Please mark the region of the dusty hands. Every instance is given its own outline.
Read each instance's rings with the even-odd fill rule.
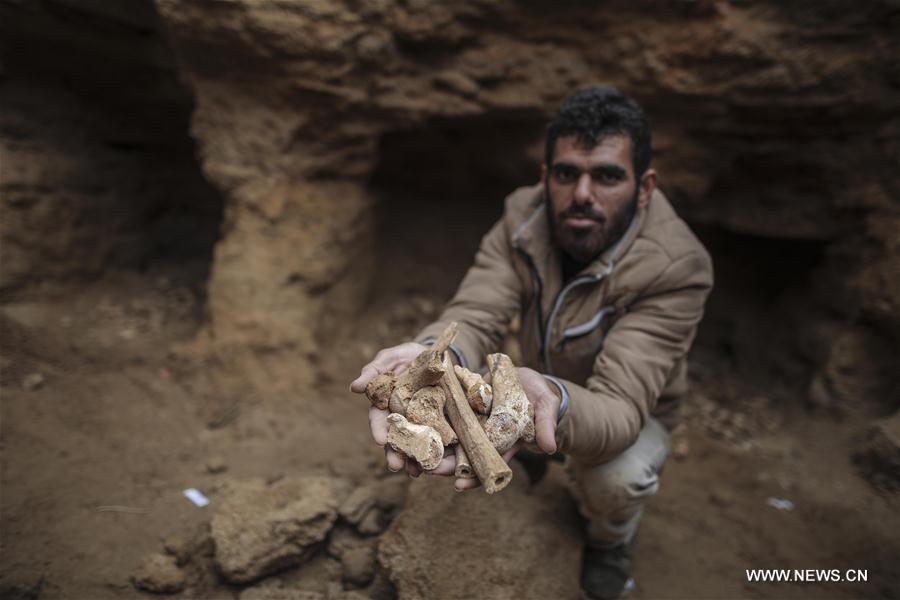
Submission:
[[[553,454],[557,450],[555,435],[561,400],[552,389],[546,379],[538,372],[528,368],[520,367],[517,370],[522,387],[534,409],[535,423],[535,440],[539,448],[547,454]],[[459,491],[476,488],[481,484],[477,479],[456,479],[455,488]],[[501,456],[508,463],[522,445],[519,442]],[[443,467],[443,462],[448,461],[446,457],[438,468]],[[455,458],[451,456],[453,463],[455,468]]]
[[[536,441],[539,448],[550,455],[556,451],[555,431],[560,404],[560,399],[540,373],[528,368],[518,368],[518,373],[523,389],[534,408]],[[363,393],[370,380],[378,374],[392,372],[396,374],[402,373],[413,360],[428,347],[421,344],[409,342],[380,351],[372,361],[363,367],[359,377],[351,383],[350,390],[356,393]],[[386,445],[388,429],[387,417],[390,411],[370,407],[369,412],[369,423],[373,438],[378,445],[385,448],[388,469],[395,472],[405,467],[409,476],[418,477],[423,471],[414,460],[409,460]],[[427,472],[436,475],[453,476],[456,464],[455,453],[450,449],[436,468]],[[481,485],[477,479],[457,479],[454,487],[459,491],[475,488]],[[502,455],[507,463],[520,447],[518,443]]]
[[[392,372],[396,374],[400,373],[423,351],[427,349],[425,345],[413,342],[409,342],[378,351],[374,359],[363,367],[358,378],[351,383],[350,390],[356,393],[364,393],[367,385],[372,378],[379,374]],[[413,461],[407,461],[404,456],[386,446],[388,430],[387,417],[390,411],[369,407],[369,420],[370,428],[373,438],[378,445],[385,448],[388,469],[395,472],[403,468],[404,464],[408,464],[407,469],[410,475],[418,476],[422,469]],[[447,459],[445,457],[438,469],[442,468]],[[412,473],[417,468],[419,473]]]

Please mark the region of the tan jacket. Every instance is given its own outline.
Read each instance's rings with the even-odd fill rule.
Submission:
[[[455,348],[470,367],[480,368],[486,354],[497,351],[515,314],[521,313],[520,341],[523,365],[560,379],[569,397],[569,405],[556,430],[559,450],[588,462],[605,462],[632,445],[650,414],[672,427],[680,398],[687,392],[686,358],[713,283],[712,266],[708,253],[659,190],[653,194],[647,208],[638,211],[623,238],[563,286],[560,250],[552,242],[540,185],[517,189],[505,201],[505,213],[483,239],[473,265],[438,321],[421,332],[417,339],[436,337],[450,320],[460,322]]]

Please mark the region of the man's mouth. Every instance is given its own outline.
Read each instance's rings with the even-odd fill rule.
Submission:
[[[587,229],[602,225],[602,219],[589,217],[584,215],[572,215],[564,218],[563,223],[568,227],[574,229]]]

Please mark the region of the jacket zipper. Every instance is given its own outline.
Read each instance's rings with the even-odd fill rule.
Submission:
[[[557,295],[551,311],[542,337],[541,348],[545,372],[548,374],[553,375],[552,365],[550,359],[550,337],[552,333],[553,322],[561,306],[566,294],[572,289],[582,284],[598,282],[604,278],[603,274],[593,274],[577,277],[564,286]]]

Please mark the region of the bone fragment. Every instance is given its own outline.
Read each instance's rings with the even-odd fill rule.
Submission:
[[[433,428],[429,426],[410,423],[404,416],[392,412],[387,418],[389,425],[387,442],[393,449],[418,462],[424,470],[431,470],[437,467],[443,457],[443,445],[440,434]]]
[[[490,442],[471,408],[448,358],[444,356],[445,373],[441,380],[441,385],[447,397],[447,415],[475,472],[488,494],[496,493],[506,487],[512,479],[512,471]]]
[[[454,473],[455,477],[468,479],[475,478],[476,476],[466,453],[461,444],[459,444],[455,447],[456,465]]]
[[[494,396],[491,413],[484,426],[487,436],[500,454],[510,449],[520,438],[527,442],[534,441],[534,411],[521,385],[517,371],[508,355],[500,353],[488,355],[487,360],[490,369]]]
[[[414,393],[407,406],[407,418],[411,423],[432,426],[441,436],[444,447],[458,442],[458,437],[444,416],[445,394],[439,386],[428,386],[420,389]]]
[[[430,348],[428,348],[418,355],[409,365],[407,369],[397,376],[396,382],[389,403],[390,412],[406,415],[407,406],[414,393],[424,387],[437,384],[444,372],[442,361],[443,354],[449,347],[455,337],[457,329],[457,322],[452,322]]]
[[[374,407],[381,409],[387,409],[391,395],[395,386],[396,376],[392,373],[382,373],[374,377],[367,385],[365,391],[366,396]]]
[[[466,392],[467,399],[475,412],[481,414],[490,414],[492,402],[492,391],[491,386],[486,383],[480,374],[471,371],[459,365],[455,365],[454,369],[463,388]]]

